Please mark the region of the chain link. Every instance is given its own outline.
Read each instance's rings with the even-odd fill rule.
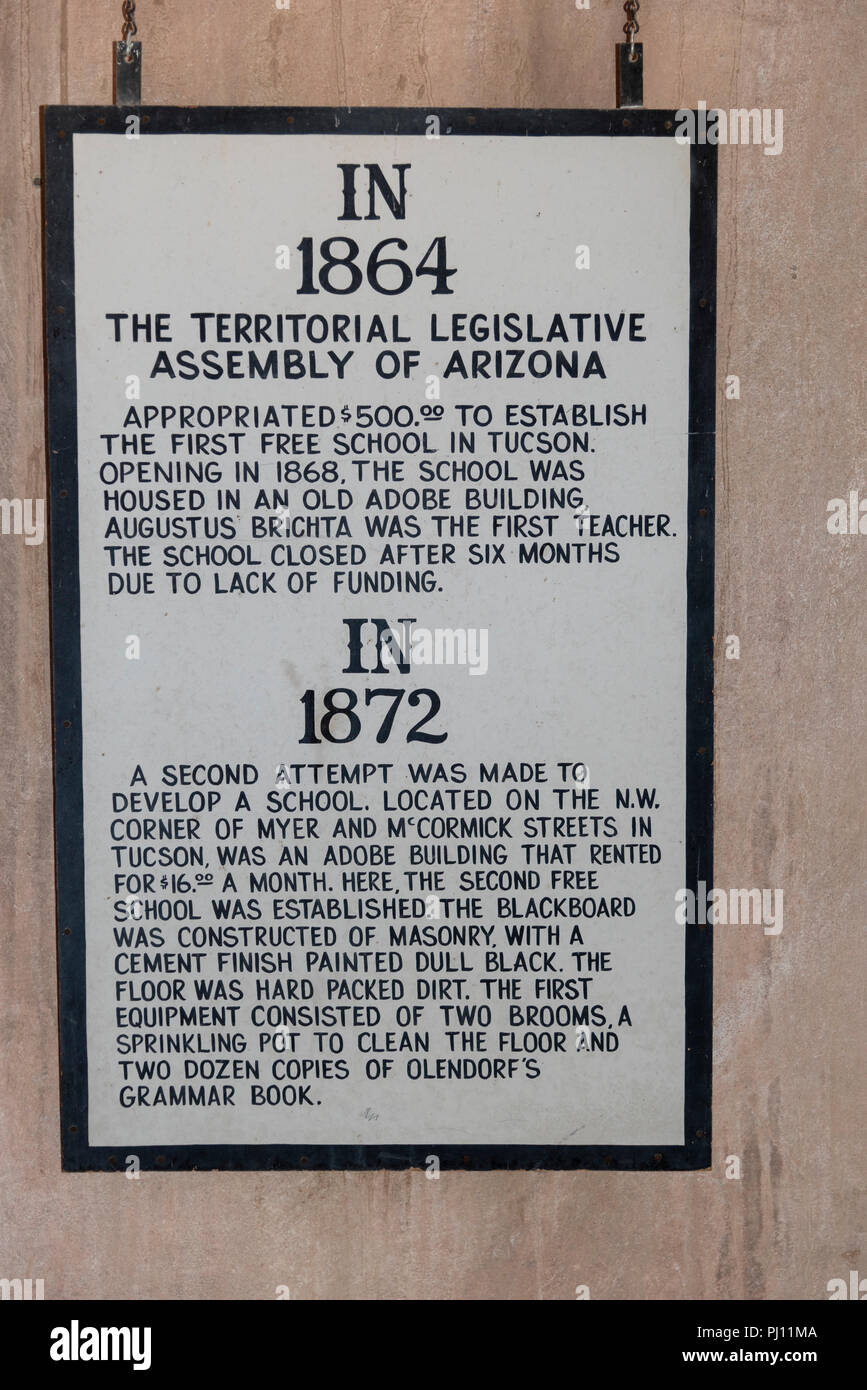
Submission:
[[[123,19],[124,21],[122,31],[122,42],[129,46],[134,36],[137,32],[137,28],[134,17],[135,11],[135,0],[123,0],[122,7]]]
[[[627,21],[624,27],[624,32],[631,52],[634,49],[635,37],[639,30],[639,25],[636,20],[635,16],[640,7],[638,0],[627,0],[624,4],[624,10],[627,16]]]

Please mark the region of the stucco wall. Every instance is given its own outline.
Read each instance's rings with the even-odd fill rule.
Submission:
[[[858,359],[865,346],[856,286],[864,253],[857,209],[860,124],[850,104],[864,85],[863,10],[855,0],[791,0],[785,7],[756,0],[649,0],[641,9],[646,105],[782,108],[785,146],[776,158],[753,146],[720,149],[718,373],[740,376],[740,400],[718,400],[716,883],[784,888],[785,928],[776,938],[750,926],[718,929],[715,964],[714,1166],[709,1173],[446,1174],[433,1183],[419,1173],[62,1175],[59,1166],[47,549],[0,537],[3,822],[0,1032],[0,1275],[44,1278],[46,1298],[273,1298],[277,1284],[307,1298],[572,1298],[579,1282],[600,1298],[824,1298],[827,1281],[858,1267],[865,1216],[857,1122],[866,1097],[858,1043],[858,954],[864,926],[864,537],[827,534],[826,502],[859,486]],[[146,102],[177,104],[612,106],[615,44],[623,19],[621,0],[593,0],[586,11],[565,0],[298,0],[285,12],[269,0],[138,0]],[[0,13],[0,296],[0,490],[5,497],[45,497],[39,105],[110,102],[112,43],[119,35],[120,5],[102,0],[9,0]],[[725,635],[739,635],[741,660],[724,659]],[[726,1155],[740,1157],[741,1180],[725,1178]]]

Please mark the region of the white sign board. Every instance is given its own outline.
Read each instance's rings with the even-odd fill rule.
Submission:
[[[683,891],[710,877],[712,754],[714,151],[677,143],[665,113],[147,110],[48,110],[48,291],[64,1154],[66,1167],[297,1167],[698,1167],[708,1162],[710,949],[706,929],[682,923]]]

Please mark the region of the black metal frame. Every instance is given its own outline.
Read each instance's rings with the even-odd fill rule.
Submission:
[[[77,466],[75,279],[73,229],[73,135],[77,132],[124,133],[130,112],[113,107],[49,107],[44,110],[46,347],[48,392],[58,954],[63,1168],[70,1171],[124,1171],[124,1149],[89,1146],[86,1036],[84,880]],[[446,1145],[438,1143],[433,1119],[425,1145],[131,1145],[143,1169],[400,1169],[424,1166],[428,1155],[435,1152],[443,1169],[540,1169],[683,1170],[709,1167],[711,1132],[712,927],[686,927],[684,1144],[673,1146]],[[712,884],[713,758],[714,499],[716,231],[716,147],[691,146],[689,440],[687,592],[686,886],[696,892],[699,879]],[[180,108],[147,106],[137,109],[143,139],[166,133],[299,134],[333,132],[424,136],[430,109],[364,108]],[[669,111],[438,109],[443,135],[674,137],[676,113]]]
[[[643,45],[639,43],[622,43],[616,45],[617,54],[616,77],[617,106],[621,109],[634,109],[643,107]]]
[[[118,107],[139,108],[141,100],[142,46],[140,42],[129,42],[120,41],[115,44],[115,63],[114,86],[115,103]]]

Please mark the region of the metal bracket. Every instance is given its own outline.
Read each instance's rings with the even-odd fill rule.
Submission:
[[[141,105],[141,81],[142,47],[141,42],[131,42],[117,41],[115,45],[115,105],[123,107],[137,107]]]
[[[643,47],[641,43],[635,43],[632,47],[627,43],[616,44],[617,52],[617,108],[641,108],[643,104]]]

